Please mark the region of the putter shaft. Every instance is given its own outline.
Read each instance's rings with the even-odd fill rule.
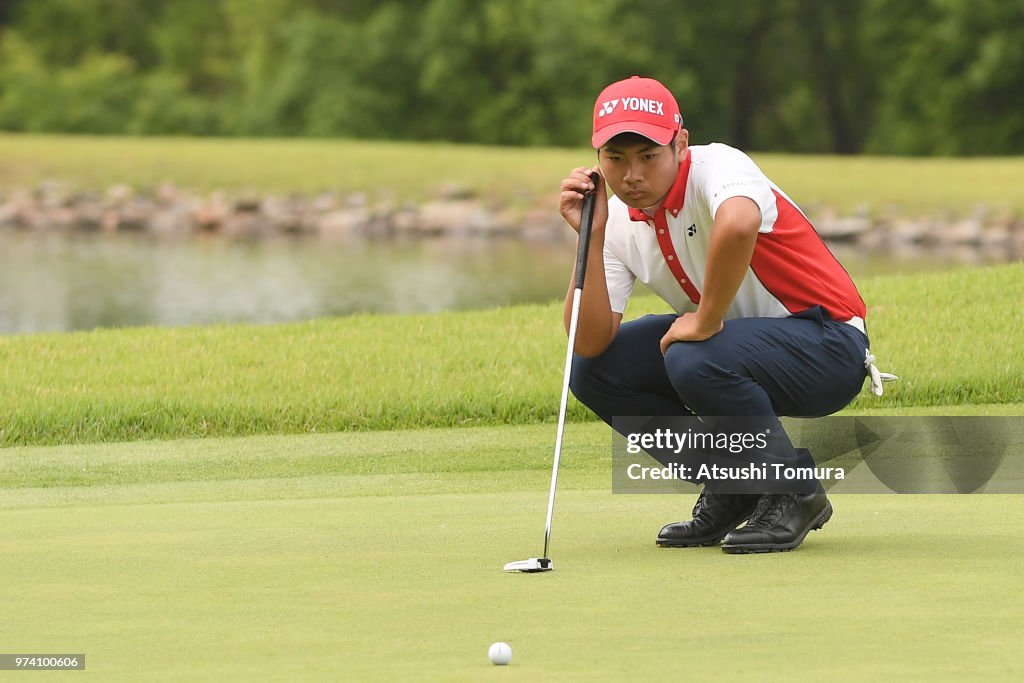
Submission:
[[[570,321],[556,436],[545,528],[544,549],[542,558],[548,558],[548,554],[557,480],[565,421],[573,355],[579,318],[594,211],[597,193],[595,189],[584,197],[581,210],[580,234],[577,251],[575,284],[570,315]],[[596,186],[601,177],[596,173],[591,173],[591,180]]]
[[[546,519],[543,558],[547,558],[549,545],[557,480],[566,413],[573,352],[578,323],[579,312],[581,302],[582,288],[574,289],[564,373],[557,428],[551,479]]]

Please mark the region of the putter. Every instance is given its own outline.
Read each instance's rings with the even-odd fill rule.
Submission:
[[[543,557],[535,558],[507,563],[504,567],[505,572],[539,573],[553,570],[553,564],[548,553],[557,479],[561,450],[570,380],[572,360],[587,262],[596,195],[596,186],[601,177],[595,172],[591,172],[591,179],[595,186],[595,190],[584,196],[581,212],[581,220],[576,262],[576,277],[573,295],[562,389],[546,518]]]

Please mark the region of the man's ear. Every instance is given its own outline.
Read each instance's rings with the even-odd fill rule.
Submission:
[[[686,150],[688,146],[688,130],[684,128],[680,130],[676,138],[676,153],[681,156]]]

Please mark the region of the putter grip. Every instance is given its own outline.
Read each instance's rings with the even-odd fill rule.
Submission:
[[[581,219],[575,273],[576,273],[575,288],[582,289],[584,284],[594,211],[597,194],[596,186],[600,179],[599,173],[591,172],[591,179],[595,186],[594,190],[584,196],[581,214]]]

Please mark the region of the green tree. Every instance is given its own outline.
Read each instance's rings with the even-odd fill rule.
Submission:
[[[87,54],[118,54],[128,57],[138,68],[149,68],[157,62],[157,55],[151,42],[149,29],[155,25],[165,3],[149,0],[15,0],[9,4],[10,21],[19,34],[33,46],[44,64],[58,66],[74,66]]]
[[[906,154],[999,154],[1024,153],[1024,2],[999,0],[932,0],[914,3],[914,12],[904,12],[902,31],[897,32],[887,74],[880,86],[879,119],[869,138],[867,149],[872,152]],[[874,2],[871,15],[874,21],[888,8],[889,3]]]
[[[1003,154],[1024,152],[1024,4],[1019,0],[716,0],[602,0],[586,3],[564,0],[10,0],[0,5],[0,127],[12,130],[155,134],[299,135],[448,140],[485,143],[581,145],[589,138],[592,101],[606,83],[636,74],[659,78],[675,93],[694,143],[716,140],[755,150],[849,153],[865,150],[905,154]]]
[[[0,46],[0,93],[0,126],[8,130],[35,132],[58,131],[77,133],[116,133],[125,131],[130,121],[136,93],[136,82],[133,77],[134,67],[130,60],[122,55],[89,53],[74,66],[55,68],[49,67],[30,43],[15,32],[7,31]]]

